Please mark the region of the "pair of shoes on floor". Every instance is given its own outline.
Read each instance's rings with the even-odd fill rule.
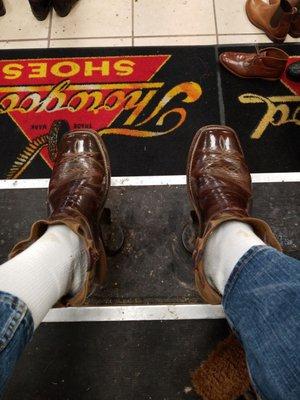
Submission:
[[[273,42],[280,43],[284,42],[288,34],[294,38],[300,38],[300,0],[247,0],[246,5],[246,11],[248,18],[252,24],[266,33],[266,34]]]
[[[90,258],[88,272],[83,289],[72,298],[63,298],[62,305],[77,306],[84,302],[92,287],[94,280],[103,283],[107,267],[106,256],[100,233],[99,222],[107,197],[110,184],[110,165],[108,155],[102,139],[94,131],[72,131],[65,134],[61,140],[49,185],[48,198],[49,218],[33,223],[29,238],[17,244],[11,252],[10,257],[17,255],[43,235],[49,225],[64,224],[83,239]],[[265,243],[279,249],[281,249],[270,228],[264,221],[250,217],[249,212],[252,194],[251,179],[237,135],[230,127],[216,125],[202,128],[195,136],[190,149],[187,167],[187,180],[189,196],[198,218],[201,231],[195,245],[194,258],[196,284],[202,298],[210,304],[220,304],[221,296],[208,282],[205,276],[203,262],[203,253],[210,235],[225,221],[235,220],[244,222],[252,226],[256,235],[260,237]]]
[[[60,17],[64,17],[68,15],[75,4],[78,0],[28,0],[30,4],[32,12],[37,20],[42,21],[46,19],[51,9],[52,6],[56,12]]]

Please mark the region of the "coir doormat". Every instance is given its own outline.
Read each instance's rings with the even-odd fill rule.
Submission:
[[[203,125],[225,122],[237,130],[252,172],[281,172],[298,170],[299,128],[299,88],[287,81],[285,75],[279,83],[254,80],[242,80],[229,74],[218,65],[218,52],[226,49],[211,46],[188,47],[79,49],[45,49],[0,51],[0,179],[37,178],[46,178],[50,176],[57,143],[63,134],[70,129],[94,129],[103,137],[109,152],[114,176],[180,175],[185,173],[187,153],[194,134]],[[295,59],[300,56],[297,47],[289,45],[284,48]],[[254,51],[251,47],[240,48],[233,45],[230,50]]]

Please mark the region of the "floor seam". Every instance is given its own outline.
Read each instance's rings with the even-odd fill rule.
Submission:
[[[132,35],[131,33],[131,45],[134,46],[134,0],[132,0],[131,9],[132,7],[132,18],[131,23],[132,21],[131,31]]]
[[[214,14],[215,26],[216,37],[217,41],[217,46],[219,43],[219,36],[218,31],[217,18],[216,9],[215,0],[213,0],[213,10]]]
[[[51,37],[52,27],[52,21],[53,13],[53,9],[51,9],[50,14],[50,18],[48,32],[48,40],[47,47],[50,48]]]

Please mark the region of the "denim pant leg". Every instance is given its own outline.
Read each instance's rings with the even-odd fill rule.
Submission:
[[[30,312],[26,304],[21,300],[10,294],[0,291],[0,398],[2,397],[6,384],[12,373],[14,368],[26,345],[32,337],[34,329],[34,323]]]
[[[265,246],[254,246],[239,260],[234,269],[225,288],[223,303],[224,309],[229,323],[240,339],[245,349],[249,371],[255,388],[263,399],[272,400],[300,400],[300,262],[281,253],[272,248]]]

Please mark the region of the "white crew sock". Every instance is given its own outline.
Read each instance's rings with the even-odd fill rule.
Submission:
[[[76,293],[81,287],[84,282],[85,277],[89,260],[89,256],[84,247],[83,240],[65,225],[56,225],[54,226],[49,226],[45,234],[24,251],[0,266],[0,291],[4,291],[13,295],[24,301],[27,305],[32,314],[35,329],[36,329],[52,306],[63,296],[69,293]]]
[[[252,247],[258,245],[266,245],[260,238],[256,236],[251,226],[245,223],[237,221],[229,221],[221,224],[209,238],[204,251],[204,269],[206,277],[211,285],[213,286],[222,294],[224,293],[224,289],[230,275],[239,259]]]

